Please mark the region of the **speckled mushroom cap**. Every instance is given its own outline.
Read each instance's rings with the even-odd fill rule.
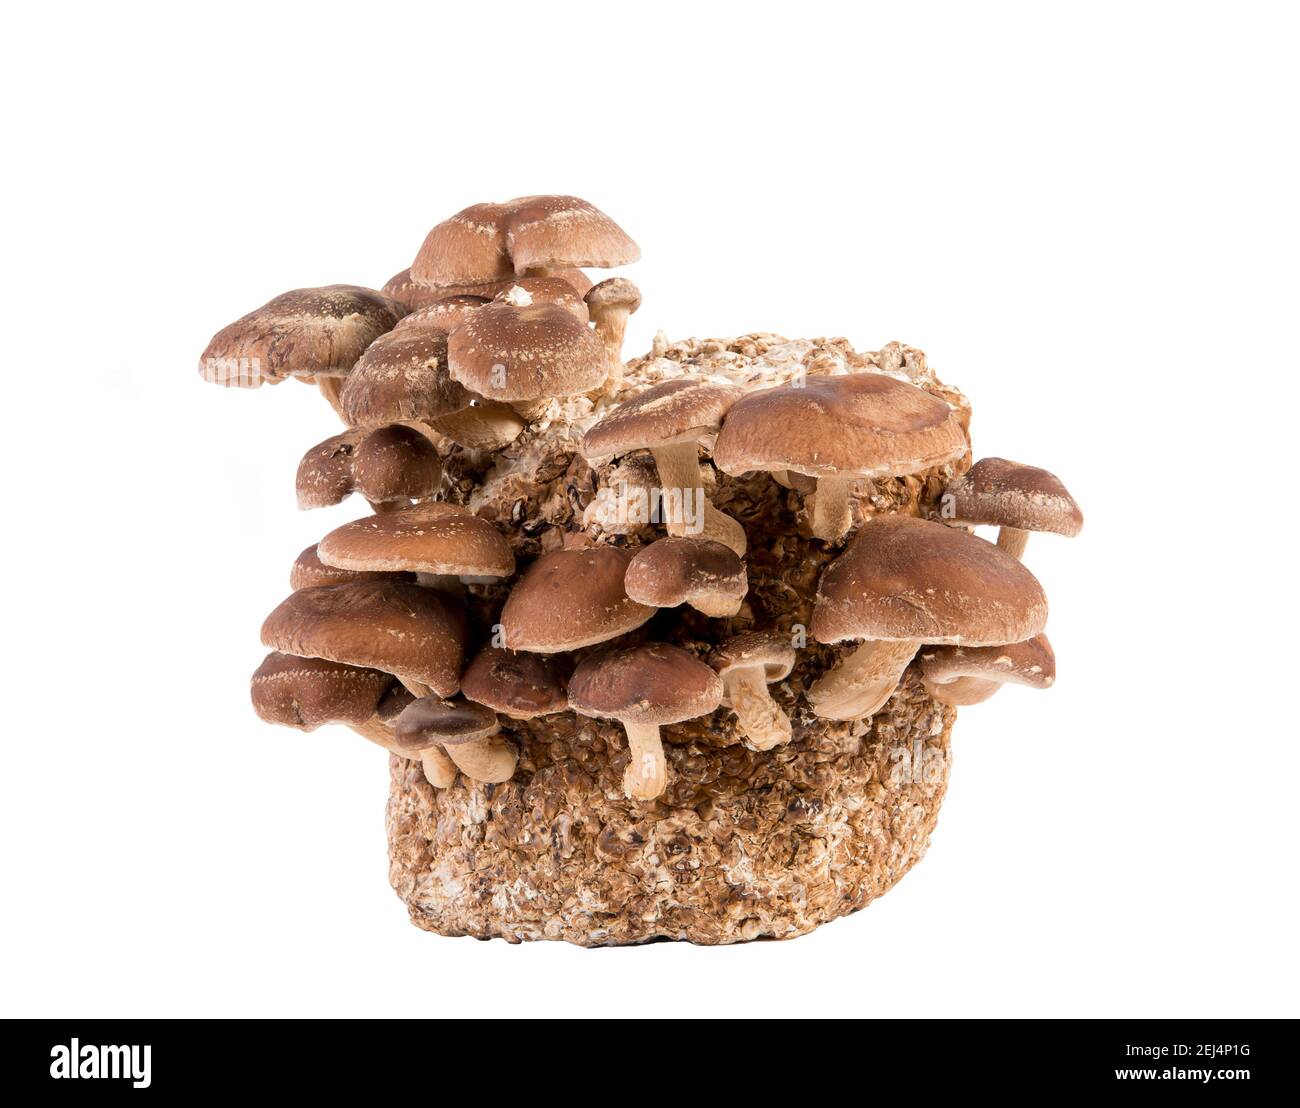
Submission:
[[[569,683],[570,704],[578,714],[619,720],[624,723],[651,725],[671,724],[709,714],[719,706],[723,693],[723,682],[714,670],[689,653],[677,647],[661,643],[647,643],[634,646],[608,649],[589,656],[578,665]]]
[[[304,657],[314,657],[377,669],[427,685],[443,697],[456,693],[469,636],[468,621],[462,608],[440,591],[402,582],[365,580],[351,583],[311,587],[294,592],[270,614],[262,626],[262,642],[269,648]]]
[[[397,301],[409,310],[414,310],[424,308],[441,299],[459,294],[464,291],[461,287],[455,286],[444,288],[419,285],[411,279],[409,267],[396,274],[385,283],[381,291],[385,295]]]
[[[482,705],[463,700],[451,701],[433,697],[414,699],[398,716],[394,725],[395,745],[405,750],[416,751],[435,745],[456,746],[489,736],[498,730],[498,723],[495,713]]]
[[[254,388],[266,381],[274,382],[292,376],[321,377],[345,377],[373,339],[390,330],[407,311],[399,302],[373,290],[347,284],[287,291],[219,331],[209,343],[200,360],[199,370],[204,379],[220,384]]]
[[[1006,526],[1028,531],[1049,532],[1072,537],[1078,534],[1083,524],[1083,515],[1075,500],[1057,477],[1046,470],[996,457],[988,457],[976,462],[965,475],[950,483],[948,491],[952,496],[957,521],[974,524]]]
[[[504,279],[480,283],[437,286],[420,285],[412,282],[408,268],[395,275],[384,287],[383,292],[411,310],[421,309],[448,297],[469,296],[490,300],[506,290],[517,282],[518,278],[513,275]],[[561,279],[575,290],[578,296],[583,297],[593,286],[593,282],[582,270],[574,268],[552,270],[551,279]]]
[[[273,651],[265,658],[252,677],[250,689],[253,708],[263,721],[308,731],[329,723],[363,724],[375,714],[377,704],[393,679],[388,673],[317,658],[305,658]]]
[[[530,719],[567,710],[568,705],[567,694],[549,659],[538,654],[518,653],[491,646],[481,649],[461,677],[461,694],[469,700],[516,719]]]
[[[367,579],[384,579],[414,581],[413,575],[405,573],[386,573],[380,574],[350,571],[326,565],[319,560],[317,544],[312,544],[299,554],[290,571],[290,586],[292,591],[321,585],[338,584]]]
[[[688,378],[679,378],[660,383],[619,404],[611,413],[587,430],[582,443],[583,455],[591,459],[621,454],[633,450],[693,441],[718,429],[728,411],[744,395],[739,388]]]
[[[437,502],[355,520],[328,533],[318,545],[318,558],[327,565],[358,571],[405,571],[444,575],[508,577],[514,574],[515,560],[508,541],[491,523],[472,514],[468,509],[445,503]]]
[[[704,597],[738,601],[747,593],[748,583],[744,562],[732,549],[717,541],[692,536],[670,537],[655,540],[635,554],[628,567],[624,583],[628,596],[638,603],[661,608],[673,607]]]
[[[400,332],[414,329],[435,330],[448,333],[467,319],[477,309],[490,302],[492,298],[476,295],[459,294],[439,299],[411,313],[398,323],[395,331]]]
[[[469,285],[502,279],[513,275],[514,268],[506,247],[506,220],[509,214],[509,206],[495,203],[480,203],[469,206],[438,224],[429,232],[410,268],[410,278],[414,283],[428,286]]]
[[[307,510],[339,504],[355,490],[353,466],[356,449],[364,435],[365,431],[349,430],[322,441],[308,450],[301,459],[296,473],[295,486],[298,508]]]
[[[596,267],[609,268],[636,262],[640,257],[640,248],[611,218],[588,202],[573,196],[539,195],[514,199],[509,203],[508,250],[517,273],[532,268]]]
[[[1024,641],[1042,630],[1047,618],[1047,600],[1037,580],[1019,561],[987,542],[961,530],[903,515],[878,516],[865,524],[842,554],[821,574],[810,630],[823,644],[862,639],[974,645],[988,645]]]
[[[512,590],[499,617],[507,648],[545,654],[570,651],[603,642],[637,628],[653,616],[656,609],[633,602],[624,591],[624,579],[630,558],[626,550],[605,545],[579,549],[562,549],[543,554],[532,563]]]
[[[519,402],[579,394],[603,384],[607,370],[604,347],[597,334],[558,304],[536,303],[521,307],[500,299],[472,314],[448,339],[448,357],[451,376],[465,388],[496,401]]]
[[[373,430],[357,445],[353,458],[353,474],[356,490],[373,503],[432,496],[440,487],[442,465],[436,449],[427,437],[411,427],[395,424]]]
[[[967,677],[1024,685],[1039,689],[1049,688],[1055,682],[1056,670],[1054,652],[1046,636],[1039,634],[1023,642],[981,647],[940,646],[923,649],[920,654],[922,673],[930,680],[941,682]]]
[[[796,658],[796,653],[788,636],[774,631],[754,631],[740,634],[724,641],[709,655],[709,664],[722,676],[739,667],[763,666],[766,681],[770,683],[785,679],[792,671]]]
[[[627,278],[613,277],[595,284],[585,295],[585,301],[589,309],[619,308],[634,314],[641,306],[641,294],[637,285]]]
[[[506,301],[516,305],[526,305],[530,303],[553,303],[563,308],[585,325],[590,321],[588,306],[583,296],[579,294],[569,282],[559,277],[520,277],[508,284],[493,299]]]
[[[712,454],[715,465],[732,476],[762,470],[789,470],[815,477],[846,476],[879,477],[904,476],[954,461],[967,451],[967,443],[956,412],[941,400],[916,387],[882,374],[867,372],[835,376],[807,376],[803,382],[752,392],[737,401],[728,413]]]
[[[345,416],[353,426],[372,427],[401,422],[428,421],[462,410],[475,398],[448,375],[447,334],[435,327],[394,330],[367,348],[344,386],[340,398]]]

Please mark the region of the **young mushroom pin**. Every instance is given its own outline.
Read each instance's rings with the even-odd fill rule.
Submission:
[[[609,374],[606,386],[608,392],[615,393],[622,387],[623,371],[622,347],[629,318],[641,305],[641,292],[630,279],[617,277],[605,280],[593,286],[586,294],[585,301],[596,331],[606,348]]]
[[[537,654],[519,653],[488,645],[480,650],[461,677],[461,691],[465,698],[514,719],[527,720],[568,710],[568,700],[565,688],[548,658]]]
[[[463,700],[451,701],[431,696],[414,700],[398,717],[394,727],[395,742],[401,751],[420,755],[431,783],[445,779],[444,768],[436,758],[430,761],[427,751],[440,746],[459,770],[472,780],[488,783],[500,783],[511,779],[517,762],[517,756],[512,745],[499,735],[499,724],[494,711],[482,705]]]
[[[1081,510],[1062,482],[1053,474],[1043,469],[989,456],[976,462],[966,474],[950,482],[941,503],[944,521],[959,526],[994,525],[1000,528],[997,545],[1013,557],[1022,558],[1030,532],[1050,532],[1074,538],[1080,531],[1084,522]]]
[[[726,640],[710,655],[709,662],[724,681],[723,705],[732,709],[745,736],[747,745],[756,750],[767,750],[791,741],[792,725],[788,715],[770,696],[767,685],[785,679],[793,669],[796,655],[788,636],[775,632],[746,632]]]
[[[660,608],[674,607],[686,603],[707,616],[718,618],[733,617],[738,613],[748,588],[747,574],[742,559],[731,548],[713,540],[683,536],[660,539],[643,548],[632,558],[624,582],[628,596],[638,603]]]
[[[622,781],[626,797],[651,801],[665,790],[667,778],[666,765],[659,729],[663,725],[685,721],[714,712],[721,700],[724,685],[713,669],[682,649],[659,642],[608,650],[587,657],[577,667],[569,683],[570,704],[578,714],[619,720],[627,735],[631,756]]]

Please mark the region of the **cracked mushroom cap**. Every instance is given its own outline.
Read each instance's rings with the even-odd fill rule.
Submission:
[[[491,523],[456,505],[436,502],[387,513],[374,515],[345,524],[326,535],[318,545],[319,559],[327,565],[355,571],[401,571],[455,576],[508,577],[514,575],[515,559],[508,541]]]
[[[761,665],[764,669],[765,679],[768,684],[783,680],[790,675],[796,660],[796,653],[789,636],[773,631],[755,631],[741,634],[725,640],[709,655],[709,664],[723,677],[734,669]]]
[[[451,701],[434,697],[425,697],[413,700],[397,717],[394,726],[395,745],[406,751],[420,751],[435,745],[448,746],[460,745],[491,736],[499,730],[496,713],[480,704],[462,700]]]
[[[367,579],[387,579],[413,581],[413,576],[405,573],[395,574],[378,574],[350,571],[326,565],[319,560],[317,544],[313,544],[300,553],[292,566],[290,576],[290,586],[293,591],[320,585],[338,584]]]
[[[637,285],[627,278],[613,277],[595,284],[586,294],[584,299],[589,309],[596,312],[607,309],[619,309],[633,315],[641,306],[641,293]]]
[[[722,680],[712,668],[681,648],[661,643],[647,643],[630,647],[612,648],[589,656],[578,665],[569,683],[570,704],[579,714],[641,725],[662,725],[676,723],[710,714],[720,705],[723,692]]]
[[[295,484],[297,503],[300,510],[309,510],[341,503],[355,490],[353,463],[357,447],[366,433],[353,428],[325,440],[309,449],[302,458],[297,469]]]
[[[474,311],[491,302],[491,298],[477,295],[460,294],[439,299],[407,315],[394,329],[399,332],[417,329],[436,330],[448,333],[464,322]]]
[[[294,592],[271,613],[262,626],[262,641],[268,648],[303,657],[311,657],[376,669],[427,685],[440,695],[449,696],[456,692],[469,638],[469,624],[462,608],[438,591],[403,582],[364,580],[350,583],[311,587]]]
[[[582,393],[603,384],[607,370],[604,346],[596,333],[556,303],[534,303],[520,307],[503,298],[474,312],[448,339],[448,357],[451,376],[463,387],[490,399],[507,402],[523,402]]]
[[[1046,636],[1039,634],[1023,642],[980,647],[942,646],[923,649],[920,654],[922,673],[926,679],[940,684],[966,677],[1002,683],[1013,683],[1040,689],[1050,688],[1055,680],[1056,672],[1054,652]]]
[[[688,536],[674,537],[670,536],[657,540],[640,550],[631,560],[625,578],[625,588],[629,597],[638,603],[660,608],[670,608],[685,603],[713,608],[725,607],[734,615],[749,588],[743,560],[730,548],[714,540]]]
[[[201,356],[199,373],[211,383],[256,388],[265,381],[275,382],[291,377],[345,377],[375,338],[393,328],[406,311],[401,304],[374,290],[350,285],[336,285],[317,288],[296,289],[280,295],[216,333]]]
[[[1039,583],[1021,563],[992,544],[966,532],[933,522],[900,515],[879,516],[866,523],[842,554],[823,572],[817,593],[810,631],[823,644],[865,639],[972,645],[988,645],[1019,642],[1040,633],[1047,619],[1047,600]]]
[[[425,422],[462,410],[470,405],[474,397],[448,375],[447,334],[434,328],[411,327],[385,334],[365,351],[343,388],[340,399],[346,419],[355,426],[372,427],[405,422]]]
[[[1046,470],[996,457],[988,457],[976,462],[966,474],[950,483],[948,491],[952,496],[956,517],[954,522],[1012,527],[1023,531],[1050,532],[1072,537],[1079,533],[1083,524],[1083,515],[1075,500],[1057,477]]]
[[[481,649],[461,677],[461,693],[466,698],[515,719],[529,719],[564,711],[568,708],[567,694],[549,659],[538,654],[518,653],[491,646]]]
[[[308,731],[329,723],[362,725],[374,715],[379,701],[393,680],[389,673],[316,658],[306,658],[272,651],[253,674],[250,688],[252,703],[257,715],[266,722]]]
[[[506,646],[512,650],[545,654],[565,652],[604,642],[639,627],[654,615],[655,609],[634,602],[625,593],[624,578],[631,558],[626,551],[615,547],[604,545],[578,549],[562,549],[543,554],[532,563],[512,589],[499,618]]]
[[[537,268],[551,269],[584,267],[609,268],[636,262],[640,257],[640,248],[613,220],[589,202],[573,196],[539,195],[519,198],[509,202],[507,248],[516,272]]]
[[[877,372],[834,376],[807,376],[802,383],[755,391],[738,400],[728,412],[714,449],[713,462],[726,473],[737,475],[754,471],[790,470],[810,476],[892,477],[912,474],[953,461],[966,453],[967,443],[956,412],[943,401],[918,388]]]
[[[727,413],[743,396],[742,390],[733,386],[715,384],[692,378],[680,378],[660,383],[624,402],[585,432],[582,447],[583,455],[590,459],[622,454],[634,450],[695,441],[707,434],[717,431]]]
[[[380,503],[432,496],[440,488],[442,465],[436,449],[428,438],[411,427],[397,424],[376,429],[364,437],[355,449],[353,456],[353,474],[356,490],[373,503]]]

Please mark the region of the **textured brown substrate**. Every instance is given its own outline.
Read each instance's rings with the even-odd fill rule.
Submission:
[[[948,778],[952,711],[929,699],[912,673],[870,727],[799,717],[791,745],[763,753],[750,752],[725,731],[678,746],[679,729],[665,728],[669,789],[654,803],[637,803],[621,795],[627,746],[618,727],[566,714],[522,725],[514,732],[522,751],[519,771],[506,785],[471,785],[462,776],[451,789],[434,791],[415,762],[391,757],[392,786],[387,813],[391,881],[417,926],[447,935],[563,940],[583,945],[628,944],[663,938],[709,944],[796,936],[863,907],[890,888],[926,851]]]

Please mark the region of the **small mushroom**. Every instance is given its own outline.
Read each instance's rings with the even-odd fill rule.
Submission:
[[[396,424],[374,430],[361,439],[355,448],[352,460],[352,471],[356,489],[372,504],[401,507],[407,507],[411,498],[422,498],[434,495],[441,485],[442,466],[437,452],[427,436],[408,426]]]
[[[448,333],[463,322],[476,310],[491,301],[490,297],[475,295],[460,294],[441,298],[412,312],[399,321],[394,330],[398,332],[416,330],[434,330]]]
[[[626,551],[605,544],[583,548],[565,548],[544,553],[531,564],[512,589],[499,617],[507,649],[545,654],[566,652],[601,643],[639,627],[653,616],[656,609],[636,603],[626,595],[624,581],[631,556]]]
[[[713,452],[714,463],[726,473],[738,475],[754,471],[803,474],[817,479],[812,526],[814,536],[828,543],[840,540],[852,527],[852,483],[858,479],[906,476],[950,463],[965,454],[968,445],[957,415],[945,402],[915,387],[878,372],[833,376],[809,376],[801,382],[748,393],[728,411]]]
[[[419,757],[427,781],[436,788],[449,788],[454,782],[458,771],[456,766],[441,747],[435,745],[416,752],[405,750],[399,746],[393,733],[399,716],[417,698],[399,682],[393,686],[381,700],[376,711],[376,720],[388,731],[388,743],[393,752],[405,758]]]
[[[859,640],[861,644],[809,687],[806,696],[818,717],[842,720],[866,718],[876,712],[889,698],[921,644],[977,646],[1020,642],[1041,632],[1047,618],[1047,601],[1037,580],[1018,562],[992,544],[963,531],[911,517],[895,515],[870,520],[843,553],[821,574],[811,625],[813,637],[825,644]]]
[[[1005,684],[1019,684],[1038,689],[1047,689],[1055,682],[1055,656],[1047,637],[1041,634],[1023,642],[996,646],[978,647],[946,646],[921,650],[920,661],[923,684],[935,699],[954,707],[976,704],[988,699]]]
[[[300,553],[292,566],[290,574],[290,587],[293,591],[318,585],[339,584],[368,579],[382,579],[414,581],[414,575],[403,573],[370,573],[345,570],[326,565],[319,560],[317,544],[313,544]]]
[[[274,651],[267,655],[252,676],[250,690],[254,710],[263,721],[309,732],[325,724],[363,725],[375,715],[378,703],[392,682],[391,675],[382,671],[315,658],[299,657]]]
[[[662,489],[661,508],[668,533],[675,537],[689,534],[720,541],[743,557],[748,544],[743,528],[735,519],[717,510],[705,498],[703,477],[698,460],[697,443],[717,430],[729,408],[742,396],[740,389],[686,377],[661,383],[624,402],[585,432],[581,451],[588,460],[623,454],[640,449],[649,449],[654,456]]]
[[[693,537],[667,537],[656,541],[639,551],[630,561],[624,582],[627,595],[638,603],[660,608],[675,607],[685,602],[707,616],[722,618],[735,617],[748,590],[748,581],[743,561],[731,548],[713,540]]]
[[[495,713],[487,707],[464,700],[451,701],[435,697],[415,699],[398,717],[394,729],[395,741],[401,750],[424,755],[431,747],[440,746],[458,769],[471,779],[487,783],[500,783],[510,780],[517,763],[517,756],[512,745],[499,735],[499,724]],[[443,767],[434,759],[433,775],[429,775],[429,762],[424,764],[432,785],[434,776],[444,778]]]
[[[762,751],[790,742],[793,726],[788,715],[769,695],[767,685],[786,679],[795,663],[795,651],[788,638],[776,632],[759,631],[745,633],[726,640],[710,655],[709,662],[722,678],[724,685],[723,705],[732,709],[751,749]]]
[[[1083,514],[1075,501],[1058,477],[1043,469],[990,456],[976,462],[966,474],[950,482],[943,498],[944,521],[959,526],[994,525],[1000,528],[997,545],[1013,557],[1022,558],[1030,532],[1049,532],[1071,537],[1079,533],[1083,524]]]
[[[339,504],[356,490],[353,466],[356,449],[365,435],[364,431],[351,429],[327,439],[310,448],[303,456],[297,468],[295,488],[299,510],[309,510]]]
[[[492,299],[518,282],[519,278],[513,275],[500,280],[479,283],[436,286],[421,285],[413,281],[408,268],[395,275],[384,286],[381,292],[413,312],[429,307],[444,299],[466,297],[486,301]],[[592,286],[592,281],[580,269],[566,268],[553,271],[548,279],[565,281],[578,297],[583,297]]]
[[[623,377],[622,349],[627,325],[631,315],[637,311],[641,303],[640,289],[630,280],[616,276],[593,286],[586,294],[585,301],[597,334],[605,345],[608,361],[607,391],[614,393],[621,389]]]
[[[629,647],[609,649],[589,656],[578,665],[569,683],[570,704],[578,714],[619,720],[627,735],[631,757],[622,781],[626,797],[651,801],[666,788],[666,766],[659,727],[706,715],[718,708],[723,692],[723,682],[711,668],[680,648],[658,642]]]
[[[476,655],[461,678],[461,692],[467,699],[490,708],[513,719],[526,720],[564,711],[568,708],[567,694],[549,659],[536,654],[518,653],[487,645]]]

